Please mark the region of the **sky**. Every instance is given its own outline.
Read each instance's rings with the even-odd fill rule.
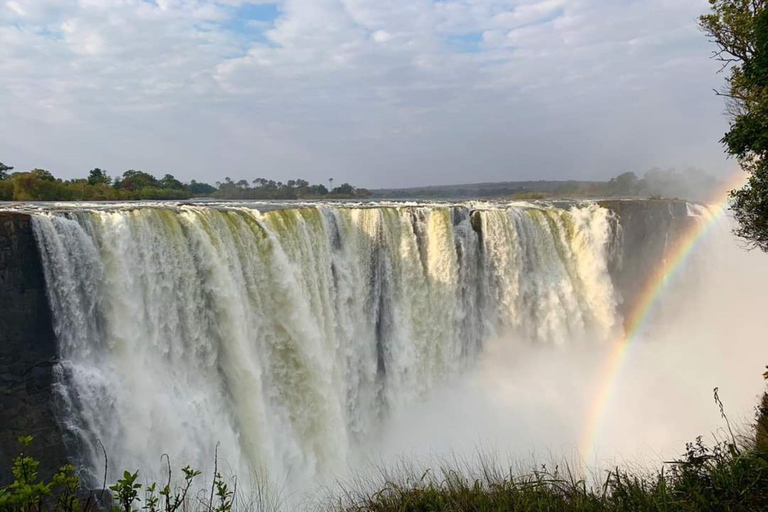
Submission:
[[[736,166],[724,156],[719,140],[729,125],[722,100],[713,93],[725,80],[711,54],[713,47],[697,27],[697,17],[708,9],[708,0],[281,0],[276,2],[231,0],[0,0],[0,161],[21,171],[41,166],[64,178],[85,176],[90,168],[101,167],[116,176],[129,169],[202,181],[305,178],[311,182],[346,181],[365,187],[394,187],[471,182],[540,179],[606,179],[626,171],[641,173],[652,167],[699,168],[721,176]]]

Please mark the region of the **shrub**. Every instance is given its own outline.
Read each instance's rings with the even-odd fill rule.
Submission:
[[[438,477],[429,469],[419,476],[407,468],[399,468],[399,478],[388,478],[373,491],[366,490],[371,484],[350,489],[342,486],[341,498],[333,498],[315,505],[315,509],[340,512],[503,511],[528,512],[752,512],[768,510],[768,454],[766,442],[767,393],[759,407],[755,436],[738,441],[728,424],[728,438],[715,441],[710,447],[700,437],[688,444],[682,457],[651,473],[617,468],[608,472],[602,481],[590,484],[582,477],[575,476],[567,465],[563,471],[557,465],[552,471],[545,466],[520,476],[482,460],[477,471],[463,472],[450,465],[439,468]],[[279,502],[246,502],[236,499],[237,489],[228,485],[219,472],[215,461],[209,497],[202,497],[204,493],[189,494],[194,481],[201,473],[187,466],[182,469],[183,480],[173,488],[170,460],[168,460],[168,477],[164,487],[154,483],[144,485],[139,482],[139,472],[126,471],[109,490],[114,501],[113,512],[224,512],[280,509]],[[15,481],[0,490],[0,512],[92,512],[105,509],[102,499],[95,499],[92,491],[86,498],[73,466],[63,466],[48,483],[38,477],[38,462],[25,454],[33,438],[20,438],[21,454],[13,460],[12,473]],[[715,399],[722,412],[723,408],[715,389]]]

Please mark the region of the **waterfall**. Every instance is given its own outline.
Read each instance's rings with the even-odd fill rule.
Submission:
[[[56,386],[62,425],[79,444],[84,464],[96,473],[103,464],[97,438],[104,446],[113,469],[157,468],[164,452],[176,462],[202,468],[212,462],[218,442],[219,459],[240,476],[266,471],[279,481],[298,482],[339,471],[394,410],[409,404],[471,365],[487,341],[502,336],[555,345],[578,340],[599,343],[622,325],[609,270],[613,215],[595,204],[585,203],[564,208],[542,205],[457,205],[346,207],[339,204],[265,211],[243,206],[120,207],[36,212],[32,218],[43,262],[59,352]]]

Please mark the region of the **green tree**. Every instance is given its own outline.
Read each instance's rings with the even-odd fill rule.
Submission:
[[[57,181],[51,172],[43,169],[36,168],[29,173],[36,179],[42,181],[53,182]]]
[[[201,182],[197,182],[193,179],[188,186],[188,190],[193,194],[200,195],[204,195],[211,194],[217,190],[216,188],[207,183]]]
[[[307,187],[307,195],[320,196],[327,195],[329,192],[327,188],[322,184],[317,185],[312,185]]]
[[[700,26],[705,33],[717,46],[714,56],[723,63],[723,70],[728,69],[727,86],[720,94],[726,98],[727,111],[731,117],[730,127],[722,140],[729,154],[736,157],[744,170],[749,173],[748,183],[742,188],[731,192],[732,207],[739,225],[735,233],[763,251],[768,251],[768,72],[768,13],[765,0],[710,0],[711,12],[700,17]]]
[[[345,183],[335,188],[330,192],[334,194],[347,195],[354,195],[355,191],[354,187],[348,183]]]
[[[180,181],[170,174],[166,174],[159,182],[161,188],[167,189],[182,190],[184,189],[184,184]]]
[[[631,195],[637,190],[639,178],[632,172],[625,172],[610,180],[609,187],[614,194],[623,195]]]
[[[12,170],[13,168],[12,166],[8,166],[0,162],[0,180],[4,180],[8,179],[9,176],[8,171]]]
[[[124,189],[129,191],[133,191],[148,188],[153,188],[158,187],[159,184],[157,179],[150,174],[141,171],[129,170],[123,173],[123,179],[115,183],[116,188]]]
[[[111,185],[111,179],[108,175],[106,171],[99,168],[94,168],[89,172],[88,183],[91,185]]]

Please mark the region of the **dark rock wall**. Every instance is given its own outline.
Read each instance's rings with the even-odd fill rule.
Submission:
[[[41,461],[40,474],[46,477],[67,460],[61,434],[56,421],[51,389],[56,352],[56,346],[51,317],[46,295],[43,270],[31,223],[31,217],[23,214],[0,212],[0,484],[8,483],[12,458],[18,454],[18,436],[31,435],[35,438],[29,452]]]
[[[688,216],[686,201],[670,200],[611,200],[598,202],[600,205],[612,211],[615,215],[620,233],[615,253],[610,262],[609,269],[615,288],[623,299],[619,309],[625,316],[628,311],[634,310],[634,306],[648,280],[658,268],[660,263],[671,256],[671,252],[683,236],[694,226],[695,218]]]

